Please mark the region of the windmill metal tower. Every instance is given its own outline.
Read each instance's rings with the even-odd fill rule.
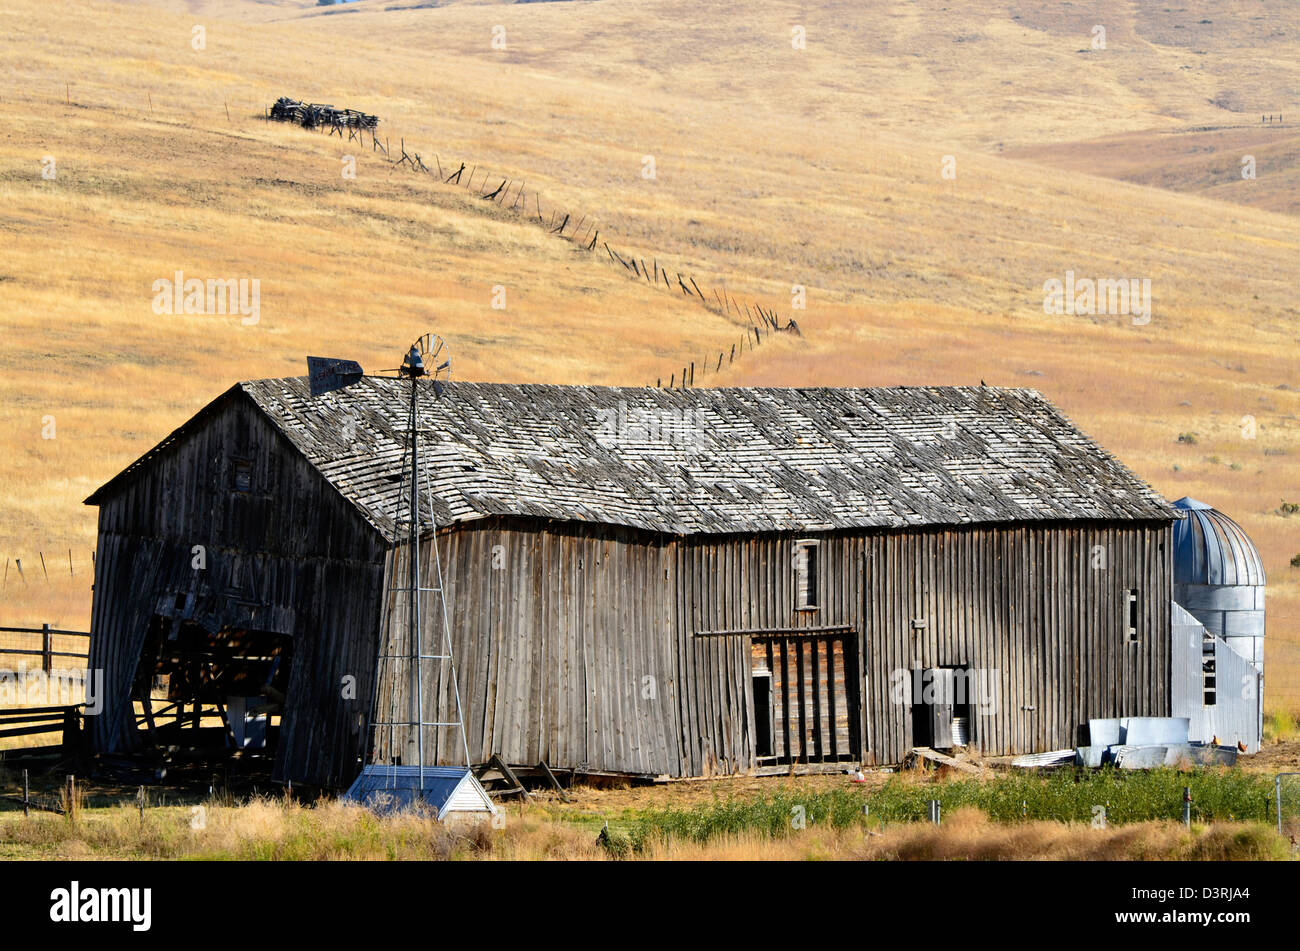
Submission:
[[[490,799],[472,774],[452,650],[450,619],[437,543],[432,488],[426,460],[422,468],[419,443],[421,379],[430,377],[435,398],[440,396],[451,369],[445,343],[438,335],[424,334],[409,348],[396,375],[411,382],[398,498],[394,518],[393,554],[385,592],[389,621],[380,637],[372,720],[368,725],[369,759],[345,797],[379,808],[392,809],[423,803],[436,809],[440,819],[449,811],[496,813]],[[312,396],[349,386],[364,375],[356,362],[308,357]],[[464,765],[441,767],[430,761],[425,741],[429,730],[456,730]],[[426,686],[431,682],[440,686],[449,683],[456,718],[449,720],[429,719]],[[420,541],[428,535],[432,576],[427,582],[421,570]],[[426,622],[441,632],[434,645],[425,647]],[[437,676],[429,679],[430,665],[436,665]],[[442,708],[436,697],[431,707]],[[405,545],[405,563],[399,556]]]

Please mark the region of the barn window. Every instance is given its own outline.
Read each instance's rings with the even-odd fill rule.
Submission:
[[[252,460],[240,459],[232,459],[230,485],[231,491],[246,493],[252,491]]]
[[[796,608],[800,610],[815,610],[819,607],[818,592],[820,543],[812,540],[796,541],[794,562],[795,577]]]
[[[1138,620],[1139,616],[1138,601],[1138,589],[1128,589],[1127,594],[1127,639],[1129,643],[1136,643],[1138,639]]]

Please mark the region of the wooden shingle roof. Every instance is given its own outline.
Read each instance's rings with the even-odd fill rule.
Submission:
[[[1173,520],[1178,515],[1156,492],[1086,436],[1035,390],[980,387],[662,389],[451,382],[439,398],[423,380],[420,433],[438,524],[504,515],[613,524],[675,534],[799,531],[1052,520]],[[391,537],[399,491],[410,382],[384,377],[368,377],[348,388],[312,398],[305,377],[254,381],[238,385],[325,477],[381,532]]]

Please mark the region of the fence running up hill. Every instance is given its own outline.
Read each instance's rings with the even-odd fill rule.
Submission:
[[[52,554],[47,562],[44,550],[37,550],[39,565],[28,557],[28,564],[25,570],[22,557],[6,556],[3,571],[0,575],[0,588],[11,584],[28,584],[30,575],[32,580],[42,580],[50,582],[52,570],[56,580],[62,576],[62,556]],[[79,568],[74,565],[73,551],[69,548],[67,552],[68,578],[74,578],[79,572],[93,574],[94,568],[95,552],[91,549],[87,562],[82,562]],[[39,574],[34,570],[37,566],[40,570]]]
[[[630,277],[671,293],[680,292],[707,310],[736,322],[743,335],[728,347],[703,354],[700,362],[690,358],[682,364],[680,376],[671,368],[667,383],[659,376],[654,386],[671,388],[695,386],[697,368],[701,376],[721,373],[724,363],[729,366],[747,351],[753,351],[772,333],[803,334],[793,318],[783,321],[773,308],[737,300],[725,289],[710,288],[710,297],[691,275],[660,264],[659,257],[651,253],[649,264],[643,256],[614,248],[603,239],[595,218],[553,208],[548,221],[542,210],[540,191],[506,174],[489,172],[486,167],[453,162],[444,167],[439,154],[433,152],[434,167],[427,165],[419,152],[408,152],[404,138],[399,137],[400,158],[392,158],[390,139],[377,136],[378,118],[353,111],[302,103],[283,97],[265,113],[267,119],[296,122],[307,128],[327,129],[330,134],[364,143],[363,133],[369,131],[373,152],[381,152],[389,164],[434,177],[439,183],[464,187],[481,198],[530,219],[535,216],[538,226],[590,253],[598,254],[597,247],[603,249],[610,262],[622,266]],[[364,117],[366,121],[352,121],[353,117]],[[328,122],[318,116],[332,116]],[[474,184],[480,170],[483,176]]]
[[[601,240],[596,220],[584,214],[575,221],[573,213],[553,208],[548,222],[542,211],[540,191],[532,190],[532,208],[526,182],[517,182],[508,175],[490,174],[485,168],[477,186],[473,184],[481,166],[470,167],[468,178],[462,180],[468,167],[464,161],[444,168],[438,154],[434,153],[436,172],[425,163],[418,152],[407,152],[404,138],[399,140],[400,159],[392,159],[388,141],[380,143],[372,128],[372,151],[381,151],[394,168],[406,166],[414,172],[435,176],[441,183],[462,186],[477,194],[479,198],[521,214],[527,219],[535,217],[540,227],[590,253],[595,252],[599,241],[610,262],[621,265],[630,277],[671,293],[680,292],[710,312],[738,321],[744,316],[743,336],[728,349],[706,354],[697,367],[702,377],[709,372],[720,373],[724,363],[730,365],[747,350],[755,349],[773,332],[792,333],[801,337],[803,332],[792,318],[783,322],[774,309],[738,301],[723,286],[721,294],[716,288],[711,288],[712,298],[705,294],[692,275],[661,266],[658,257],[652,254],[650,265],[643,257],[612,248],[607,240]],[[671,371],[667,388],[695,386],[696,360],[690,360],[682,366],[680,382],[675,370]],[[654,386],[663,388],[665,384],[660,376]]]

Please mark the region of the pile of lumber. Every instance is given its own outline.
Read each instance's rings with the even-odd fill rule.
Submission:
[[[379,117],[350,109],[338,109],[329,104],[306,103],[281,96],[271,108],[268,114],[271,119],[278,121],[296,122],[306,128],[320,127],[358,129],[373,129],[378,125]]]

